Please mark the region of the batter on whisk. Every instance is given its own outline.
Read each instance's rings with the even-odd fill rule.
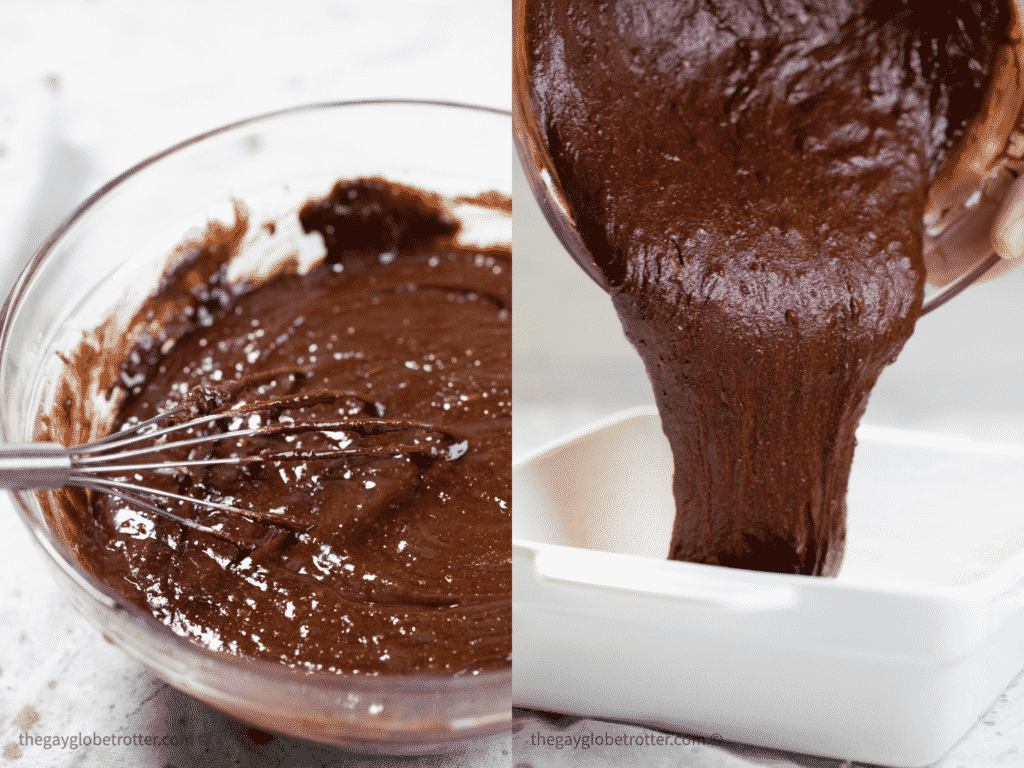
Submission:
[[[233,520],[244,543],[233,543],[134,509],[125,501],[96,493],[76,519],[78,555],[97,576],[180,634],[218,651],[269,659],[313,671],[366,674],[423,672],[468,674],[508,665],[510,656],[511,394],[510,390],[511,258],[508,249],[469,249],[455,243],[459,227],[433,195],[376,179],[339,182],[326,198],[305,204],[298,216],[306,232],[320,231],[328,250],[325,261],[304,274],[287,268],[256,287],[230,284],[226,270],[248,226],[244,216],[233,226],[214,225],[190,247],[139,313],[151,324],[124,360],[117,379],[126,396],[114,429],[170,409],[196,393],[234,405],[322,391],[345,394],[282,413],[285,420],[350,420],[354,426],[383,420],[424,425],[385,439],[420,440],[443,435],[443,450],[245,465],[213,465],[167,476],[164,481],[184,493],[280,516],[280,523]],[[295,436],[296,451],[338,446],[328,436]],[[190,513],[214,525],[219,513],[195,508]]]

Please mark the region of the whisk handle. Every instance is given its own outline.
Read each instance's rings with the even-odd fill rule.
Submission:
[[[0,445],[0,487],[12,490],[36,490],[56,489],[66,485],[72,470],[71,458],[67,449],[61,445],[50,443],[29,443]]]

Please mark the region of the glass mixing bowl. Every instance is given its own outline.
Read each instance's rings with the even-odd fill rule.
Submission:
[[[216,129],[164,151],[119,176],[90,197],[45,243],[22,274],[5,306],[0,334],[0,438],[5,442],[31,442],[41,407],[51,397],[64,369],[60,352],[77,347],[83,335],[123,306],[136,303],[153,289],[177,243],[211,219],[232,220],[234,200],[260,215],[288,213],[307,199],[325,195],[337,179],[376,175],[452,197],[473,197],[492,190],[511,196],[510,114],[496,110],[445,103],[378,101],[319,104],[284,110]],[[510,668],[463,677],[401,676],[374,677],[303,673],[272,663],[213,652],[181,637],[94,578],[76,560],[33,492],[16,492],[16,506],[43,551],[55,577],[75,607],[111,641],[172,686],[255,726],[294,737],[366,751],[399,754],[449,750],[509,727],[511,720]],[[511,243],[511,217],[497,217],[498,239]],[[124,343],[108,354],[125,356]]]

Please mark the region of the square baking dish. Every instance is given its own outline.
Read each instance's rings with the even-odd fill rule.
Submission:
[[[514,463],[513,598],[513,700],[516,705],[640,723],[771,748],[894,766],[925,766],[937,760],[970,728],[1024,665],[1024,446],[990,444],[927,433],[861,426],[849,489],[847,550],[841,574],[835,579],[766,573],[665,560],[674,513],[671,454],[654,408],[621,412]]]

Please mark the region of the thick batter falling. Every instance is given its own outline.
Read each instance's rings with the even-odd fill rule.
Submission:
[[[1007,25],[1007,8],[989,2],[781,2],[638,0],[527,0],[525,54],[539,126],[586,246],[603,272],[624,330],[644,360],[675,461],[674,489],[677,511],[669,558],[778,572],[834,575],[841,564],[845,536],[845,498],[858,423],[878,374],[895,358],[912,331],[924,296],[920,225],[929,182],[981,102],[991,61]]]
[[[373,179],[338,183],[327,198],[307,204],[298,215],[305,231],[320,231],[327,246],[326,261],[303,275],[287,269],[254,288],[229,284],[226,271],[247,227],[244,217],[233,227],[214,225],[184,255],[139,313],[148,329],[120,367],[119,382],[127,396],[114,428],[188,402],[201,408],[269,400],[296,393],[335,393],[320,403],[284,411],[283,419],[349,421],[328,435],[295,435],[290,447],[302,451],[342,447],[367,424],[393,423],[405,428],[365,438],[383,445],[437,445],[438,449],[237,467],[218,466],[147,479],[187,494],[257,510],[273,522],[245,522],[195,508],[183,511],[208,524],[228,523],[238,544],[184,528],[108,496],[93,493],[90,506],[76,506],[76,492],[66,492],[65,514],[75,522],[75,548],[93,573],[177,632],[215,650],[268,659],[308,670],[363,674],[408,673],[468,674],[509,665],[511,585],[510,256],[508,249],[474,250],[456,245],[458,226],[429,194]],[[221,443],[222,456],[237,447]]]

